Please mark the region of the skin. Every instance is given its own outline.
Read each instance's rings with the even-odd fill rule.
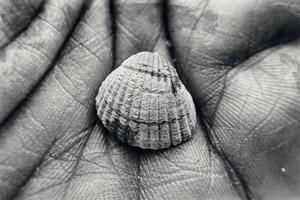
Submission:
[[[20,1],[3,0],[0,4],[0,144],[0,199],[30,199],[176,199],[297,199],[300,195],[299,121],[300,115],[300,69],[299,46],[300,4],[292,0],[258,0],[254,1],[234,0],[196,0],[192,1],[172,0],[163,7],[159,0],[115,0],[112,13],[108,1],[98,0],[36,0]],[[110,72],[129,56],[140,51],[156,51],[173,61],[181,78],[193,96],[198,116],[198,126],[193,139],[177,147],[159,151],[144,151],[119,143],[105,130],[97,118],[93,101],[101,83]],[[110,25],[115,21],[115,26]]]

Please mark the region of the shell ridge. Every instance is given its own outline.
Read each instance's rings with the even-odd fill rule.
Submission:
[[[154,53],[153,59],[152,63],[154,67],[152,68],[154,68],[153,71],[156,71],[154,70],[156,67],[157,72],[159,68],[159,59],[158,59],[156,54],[158,53]]]
[[[170,145],[172,145],[172,133],[171,128],[172,130],[171,123],[167,123],[168,125],[168,129],[170,141]],[[168,121],[169,119],[169,115],[167,115],[168,117]]]
[[[101,85],[99,89],[98,94],[96,98],[96,106],[100,108],[103,104],[102,100],[103,102],[104,97],[107,93],[107,79],[110,79],[110,77],[107,77],[101,84]],[[102,109],[99,111],[103,111]],[[99,100],[101,101],[98,101]],[[97,110],[98,112],[98,109]]]
[[[158,127],[157,123],[154,124],[149,126],[149,129],[148,140],[150,148],[154,149],[158,149],[159,148],[159,144]],[[156,94],[154,95],[151,93],[149,97],[149,114],[148,118],[150,122],[152,118],[153,119],[154,122],[157,115],[157,111],[155,108],[155,97],[157,96]],[[149,84],[150,86],[150,88],[155,88],[157,87],[156,83],[156,77],[154,76],[152,76]],[[153,56],[152,60],[153,64],[155,62],[155,58]],[[151,70],[154,71],[154,69]]]
[[[187,117],[186,114],[185,109],[186,111],[185,102],[183,101],[184,97],[182,94],[184,91],[179,89],[173,79],[171,77],[172,94],[174,95],[175,101],[175,107],[177,108],[176,111],[181,111],[178,113],[179,112],[176,113],[178,120],[173,120],[175,121],[171,123],[174,127],[174,129],[172,129],[173,133],[172,142],[173,145],[176,145],[185,140],[184,138],[185,138],[183,134],[184,127],[188,128],[187,127],[183,122],[184,122],[186,117]],[[174,70],[170,69],[170,73],[176,73],[176,72],[175,68]],[[175,126],[178,125],[178,127]],[[179,131],[177,130],[178,128],[179,130]]]
[[[171,112],[174,112],[174,118],[173,116],[174,121],[169,124],[171,124],[172,134],[173,132],[172,137],[172,144],[175,145],[181,142],[182,138],[180,132],[180,128],[179,128],[180,126],[178,122],[179,121],[175,119],[180,117],[179,116],[179,115],[177,111],[178,105],[177,106],[176,96],[173,96],[175,102],[175,106],[170,108],[170,109],[174,110]],[[172,113],[170,112],[169,112],[170,114]]]
[[[183,95],[185,95],[184,97],[189,100],[182,106],[184,106],[183,110],[185,114],[186,117],[182,119],[182,126],[183,130],[181,132],[183,138],[185,141],[187,137],[188,139],[190,135],[189,134],[191,133],[191,129],[189,121],[189,114],[190,116],[189,109],[190,97],[188,93],[185,92]]]
[[[118,114],[115,109],[115,100],[116,102],[115,97],[111,102],[107,102],[106,107],[106,111],[104,116],[103,114],[103,118],[106,120],[109,120],[110,121],[110,125],[109,127],[111,132],[116,133],[118,128],[117,123],[116,125],[116,120],[115,120],[118,116]],[[117,136],[119,139],[121,138],[117,135]]]
[[[122,116],[125,120],[124,122],[119,119],[122,119],[120,114],[121,112],[121,108],[124,103],[125,99],[125,95],[126,95],[129,89],[129,85],[131,80],[132,80],[132,76],[129,76],[127,73],[123,76],[126,78],[123,78],[122,83],[123,83],[121,87],[120,85],[119,92],[115,97],[115,103],[112,105],[114,110],[116,114],[115,117],[112,114],[113,119],[110,120],[114,121],[115,120],[119,122],[119,124],[122,124],[122,126],[119,126],[119,132],[118,130],[116,131],[117,135],[118,138],[122,138],[123,141],[124,139],[124,133],[123,135],[121,134],[126,128],[126,121],[128,120],[126,117]]]
[[[152,132],[151,129],[151,125],[149,126],[148,127],[147,139],[146,146],[148,148],[154,148],[150,145],[154,143],[151,143],[151,138],[153,138]],[[151,113],[150,104],[151,106],[150,101],[150,97],[151,99],[150,95],[148,99],[147,98],[148,104],[148,120],[150,119]]]
[[[130,88],[132,89],[131,93],[129,95],[128,107],[126,109],[127,116],[127,120],[126,122],[128,126],[127,127],[126,133],[125,135],[126,141],[128,141],[128,137],[130,134],[129,135],[130,127],[129,129],[130,125],[131,124],[129,124],[131,120],[130,117],[130,111],[132,107],[133,100],[135,88],[135,85],[138,79],[138,72],[136,72],[132,77],[134,78],[132,78],[130,83],[133,83],[132,85],[130,84]],[[122,114],[121,110],[120,113],[121,114]],[[126,118],[125,116],[124,118]]]
[[[149,81],[150,82],[152,77],[151,74],[148,73],[144,75],[144,80],[145,80],[142,85],[141,92],[141,102],[139,111],[139,118],[142,123],[139,123],[139,135],[138,135],[140,140],[141,146],[144,145],[143,148],[150,148],[150,146],[148,146],[148,142],[147,140],[149,135],[149,111],[150,105],[149,98],[149,94],[144,91],[148,88]],[[150,58],[150,57],[146,55],[145,55],[144,59],[146,59],[148,63]]]
[[[154,134],[154,132],[152,132],[151,126],[148,126],[148,131],[147,138],[146,147],[149,148],[153,148],[152,144],[155,145],[153,142],[151,144],[151,138],[155,137],[151,134]],[[150,121],[152,115],[151,114],[152,111],[151,106],[151,93],[149,93],[149,98],[147,99],[148,103],[148,119],[146,120]],[[153,78],[152,73],[149,81],[149,88],[153,88],[152,82]],[[149,64],[151,59],[151,58],[149,55]],[[153,62],[153,58],[152,56],[152,61],[150,62]],[[153,68],[152,69],[153,71]]]
[[[161,138],[161,128],[159,123],[157,123],[158,129],[158,148],[160,148]],[[156,95],[157,101],[156,100],[157,104],[157,109],[158,107],[157,112],[157,121],[159,121],[160,112],[159,107],[159,103],[160,95]],[[156,88],[158,88],[160,86],[159,83],[159,78],[160,77],[156,76],[157,80],[156,84]]]
[[[102,119],[105,125],[106,124],[108,123],[106,121],[111,119],[112,116],[116,115],[114,108],[114,103],[116,100],[116,98],[108,99],[103,98],[104,101],[103,102],[105,109],[104,107],[104,111],[102,115]],[[124,77],[126,73],[118,73],[118,71],[116,71],[115,76],[117,76],[118,77],[114,80],[116,81],[106,80],[108,81],[108,85],[110,85],[109,89],[107,91],[108,95],[109,93],[111,97],[115,97],[115,96],[118,91],[118,90],[122,84],[123,80],[123,76]],[[113,123],[109,125],[107,125],[111,132],[116,132],[116,130],[114,130],[118,127]]]
[[[103,93],[99,93],[104,95],[100,95],[97,96],[98,100],[101,100],[99,101],[95,101],[98,102],[98,107],[99,107],[103,108],[99,110],[99,109],[97,110],[98,116],[99,114],[102,118],[104,116],[105,110],[107,114],[106,107],[108,103],[107,101],[103,101],[105,100],[104,96],[107,95],[107,94],[111,94],[113,90],[114,89],[112,88],[117,86],[117,84],[109,84],[111,80],[109,79],[105,79],[107,80],[104,80],[103,86],[105,86],[110,87],[108,88],[105,87],[103,90],[105,91]],[[116,74],[118,78],[114,81],[116,82],[120,80],[120,77],[116,70],[115,76]],[[119,83],[118,85],[122,83],[117,82]],[[104,97],[102,98],[101,98],[102,96]],[[102,99],[99,99],[100,98]],[[98,112],[99,111],[101,112]]]
[[[128,76],[126,76],[127,74],[126,70],[125,73],[121,76],[119,78],[120,82],[117,83],[119,84],[111,83],[112,87],[111,93],[112,95],[111,94],[111,99],[108,100],[112,100],[107,103],[110,104],[111,104],[111,108],[114,109],[116,109],[116,107],[115,107],[118,102],[119,98],[120,99],[119,97],[123,95],[122,86],[124,89],[124,81],[126,85],[126,81],[124,80],[127,80]],[[114,86],[115,84],[115,88]]]
[[[161,123],[164,129],[162,130],[165,131],[161,133],[161,138],[163,143],[161,144],[163,148],[167,147],[171,144],[170,137],[170,129],[168,115],[168,109],[167,111],[168,105],[168,97],[167,99],[165,95],[162,95],[162,97],[159,102],[160,102],[160,110],[162,114],[160,119],[162,120],[160,121],[165,121],[168,123]],[[164,91],[168,91],[169,90],[168,85],[167,85],[165,80],[163,79],[161,79],[161,81],[163,84],[162,88],[163,88]]]
[[[167,116],[167,121],[170,123],[167,123],[168,127],[168,132],[170,141],[170,145],[169,143],[170,147],[173,143],[172,138],[172,128],[171,126],[172,122],[170,122],[170,115],[169,117],[170,109],[169,105],[170,101],[170,98],[166,98],[167,100],[166,104],[167,106],[168,111]],[[172,88],[172,80],[170,68],[172,66],[164,65],[163,63],[163,66],[166,66],[167,69],[170,74],[170,80],[169,80]],[[172,91],[171,95],[176,97]],[[163,59],[162,61],[164,61]]]
[[[111,84],[111,81],[113,80],[109,79],[104,80],[104,82],[103,86],[110,87],[108,88],[104,88],[104,91],[103,96],[105,96],[111,93],[112,93],[114,87],[121,84],[120,82],[121,80],[121,75],[117,72],[119,71],[114,71],[117,73],[113,74],[117,77],[115,81],[113,81],[119,83],[117,84]]]
[[[175,71],[173,71],[171,66],[169,66],[168,69],[170,74],[171,84],[171,90],[175,97],[177,94],[177,89],[178,91],[177,85],[178,85],[176,81],[177,81],[177,77],[175,76],[179,76],[177,74],[175,69],[174,69]],[[174,74],[174,76],[171,75]],[[175,82],[174,80],[175,78]]]
[[[132,138],[138,137],[140,129],[140,124],[141,123],[137,122],[137,128],[138,130],[136,134],[133,134],[130,142],[134,145],[136,146],[139,144],[134,144],[132,140],[134,139]],[[143,86],[146,78],[145,76],[140,77],[142,78],[141,85],[140,83],[139,88],[136,88],[137,93],[139,93],[140,90],[143,90]],[[141,97],[139,104],[138,110],[140,111],[141,110],[142,100],[142,99]],[[138,113],[138,117],[140,117],[140,112]],[[137,140],[136,142],[138,142]],[[132,121],[132,118],[131,119]]]
[[[196,115],[195,108],[192,96],[188,93],[187,95],[189,96],[189,101],[190,101],[189,105],[189,109],[186,111],[190,111],[188,113],[189,118],[189,122],[191,131],[191,135],[193,135],[195,132],[197,116]]]

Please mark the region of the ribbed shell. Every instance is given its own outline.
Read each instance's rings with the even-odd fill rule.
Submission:
[[[143,149],[158,149],[167,148],[172,145],[176,145],[191,138],[195,129],[196,119],[196,114],[194,104],[191,96],[179,79],[175,69],[164,59],[157,53],[145,52],[141,52],[130,57],[126,60],[103,81],[96,99],[96,103],[97,113],[104,126],[121,141]]]

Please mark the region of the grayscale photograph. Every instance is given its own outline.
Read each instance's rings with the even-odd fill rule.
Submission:
[[[300,0],[0,0],[0,200],[300,200]]]

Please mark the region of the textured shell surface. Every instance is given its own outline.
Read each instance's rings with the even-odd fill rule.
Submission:
[[[104,80],[100,86],[96,101],[97,114],[105,127],[121,141],[133,146],[145,149],[162,149],[177,145],[191,138],[195,130],[196,120],[196,114],[194,104],[191,96],[180,80],[174,67],[157,53],[147,52],[142,52],[132,56],[127,59]]]

